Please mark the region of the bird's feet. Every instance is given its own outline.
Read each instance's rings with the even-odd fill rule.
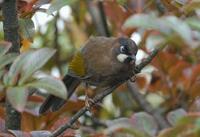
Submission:
[[[94,100],[86,95],[85,102],[85,106],[87,107],[88,111],[90,111],[92,114],[94,110],[100,107],[101,107],[101,103],[98,103],[94,102]]]
[[[137,81],[136,80],[136,75],[135,75],[131,77],[130,76],[130,81],[133,82]]]
[[[89,98],[86,94],[85,103],[85,105],[89,110],[95,103],[92,98]]]

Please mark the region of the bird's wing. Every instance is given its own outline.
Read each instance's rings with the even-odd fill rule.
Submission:
[[[91,77],[91,75],[87,73],[86,66],[86,64],[85,64],[83,56],[81,52],[79,50],[74,56],[72,60],[69,64],[68,69],[68,75],[73,76],[71,77],[75,77],[79,79],[86,79],[90,77]]]

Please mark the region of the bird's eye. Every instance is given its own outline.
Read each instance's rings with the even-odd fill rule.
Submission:
[[[120,52],[123,53],[129,52],[128,51],[128,50],[126,46],[121,46],[120,48]]]

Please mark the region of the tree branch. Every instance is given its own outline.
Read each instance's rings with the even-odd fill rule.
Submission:
[[[157,122],[160,128],[163,129],[169,127],[169,125],[167,121],[165,119],[161,114],[159,110],[157,110],[153,109],[153,108],[150,104],[150,103],[146,101],[145,97],[141,94],[139,92],[136,85],[134,85],[134,83],[128,81],[127,84],[128,87],[131,94],[133,98],[145,112],[147,112],[152,115]]]
[[[20,49],[20,39],[18,31],[18,24],[17,11],[16,0],[4,0],[3,4],[2,4],[3,22],[4,36],[5,40],[11,42],[12,44],[12,48],[8,51],[11,52],[19,53]],[[15,110],[8,101],[6,98],[6,130],[10,129],[17,130],[15,129],[20,129],[21,125],[21,117],[20,113]]]
[[[86,107],[86,106],[84,107],[75,114],[67,123],[63,125],[53,132],[51,136],[49,137],[56,137],[63,133],[63,132],[69,128],[73,127],[73,124],[83,115],[92,107],[97,103],[103,99],[105,97],[110,94],[119,86],[123,83],[127,81],[129,79],[125,79],[127,80],[120,81],[114,86],[110,88],[104,88],[103,90],[101,89],[100,88],[101,92],[99,91],[96,92],[101,94],[97,94],[94,98],[92,104],[91,103],[90,108]],[[151,54],[138,65],[134,68],[136,68],[135,70],[135,74],[134,72],[133,76],[138,73],[148,64],[149,64],[156,55],[160,49],[156,49],[152,51]]]
[[[161,0],[155,0],[155,3],[156,7],[161,15],[163,15],[166,11],[167,10],[163,4]]]
[[[98,34],[98,35],[102,36],[106,36],[109,37],[110,35],[107,24],[105,15],[102,1],[98,1],[97,6],[95,5],[94,1],[88,0],[86,0],[86,3],[90,14],[92,18],[92,20],[95,26],[96,30]]]

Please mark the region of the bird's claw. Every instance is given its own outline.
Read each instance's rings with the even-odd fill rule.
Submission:
[[[131,82],[135,82],[136,80],[136,75],[135,75],[131,77],[130,80]]]
[[[102,104],[100,103],[95,103],[93,99],[88,97],[89,96],[86,96],[85,103],[85,105],[89,112],[90,111],[91,112],[95,109],[99,107],[102,107]]]
[[[85,105],[88,109],[89,111],[95,103],[94,103],[93,99],[92,99],[87,96],[86,97],[85,101]]]

